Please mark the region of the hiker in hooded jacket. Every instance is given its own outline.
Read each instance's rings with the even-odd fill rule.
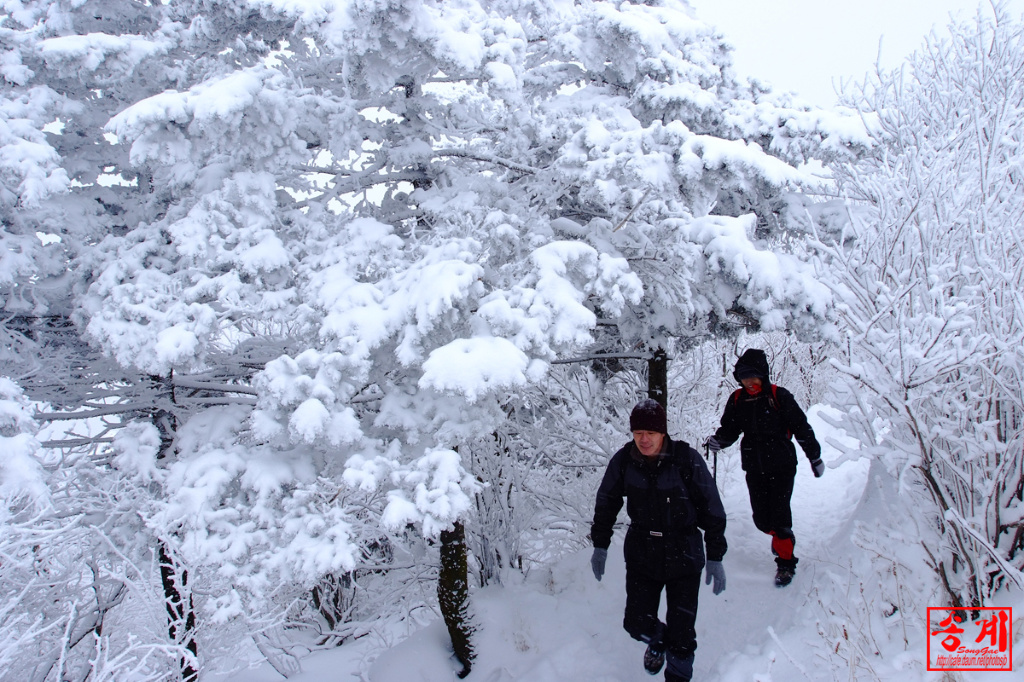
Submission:
[[[601,581],[616,519],[624,501],[630,524],[624,540],[626,575],[626,603],[623,626],[632,638],[648,644],[643,665],[650,675],[658,674],[667,661],[665,681],[680,682],[692,679],[696,635],[695,628],[701,570],[706,566],[706,582],[717,596],[725,589],[726,580],[722,560],[727,548],[725,536],[726,516],[715,482],[699,453],[684,442],[668,437],[666,411],[656,400],[646,399],[634,406],[629,420],[633,439],[611,457],[597,493],[591,535],[594,547],[591,563],[596,580]],[[659,621],[658,613],[662,591],[666,593],[666,622]]]
[[[704,442],[712,453],[732,445],[741,434],[741,466],[745,474],[754,523],[757,529],[771,536],[771,550],[775,557],[776,567],[775,584],[781,588],[791,583],[799,559],[794,555],[795,537],[792,528],[791,499],[797,467],[796,451],[792,441],[794,435],[808,459],[815,477],[821,477],[825,469],[821,456],[821,448],[804,413],[789,390],[770,383],[768,361],[763,349],[748,349],[738,358],[733,375],[741,385],[727,400],[719,429]]]

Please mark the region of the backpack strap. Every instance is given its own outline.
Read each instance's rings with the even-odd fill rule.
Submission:
[[[768,401],[773,408],[781,413],[781,409],[778,402],[777,393],[777,386],[774,384],[771,385],[772,393],[772,398]],[[786,435],[787,440],[790,440],[792,438],[793,434],[791,430],[787,428]]]

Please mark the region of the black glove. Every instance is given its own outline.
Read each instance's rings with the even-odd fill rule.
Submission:
[[[596,579],[600,582],[605,571],[605,564],[607,556],[607,549],[595,548],[591,560],[592,569]]]
[[[823,461],[819,458],[815,459],[810,462],[815,478],[820,478],[824,473],[825,469],[825,465]]]
[[[710,436],[705,442],[705,446],[711,451],[709,452],[716,453],[722,449],[722,446],[719,442],[714,436]]]
[[[706,584],[710,584],[713,582],[713,592],[716,596],[726,589],[726,578],[723,563],[720,561],[707,560],[706,565]]]

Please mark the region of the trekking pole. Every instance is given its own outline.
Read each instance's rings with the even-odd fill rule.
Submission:
[[[714,454],[713,465],[713,478],[717,483],[717,450]],[[704,443],[705,455],[706,460],[710,459],[709,454],[709,446],[707,442]]]

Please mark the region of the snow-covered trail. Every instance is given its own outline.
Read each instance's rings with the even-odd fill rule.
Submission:
[[[698,650],[695,663],[695,679],[734,680],[751,680],[760,665],[758,656],[767,664],[763,649],[778,649],[778,657],[786,657],[785,649],[772,635],[787,631],[807,615],[809,603],[816,599],[817,576],[824,571],[841,572],[845,570],[838,548],[846,548],[849,522],[864,489],[868,468],[868,461],[849,462],[828,468],[823,478],[815,479],[805,458],[798,448],[799,465],[792,503],[797,556],[800,560],[794,582],[783,589],[774,586],[775,563],[770,551],[770,538],[754,527],[742,472],[729,470],[723,478],[722,495],[729,518],[726,537],[731,545],[725,561],[728,580],[727,590],[716,598],[708,588],[702,592],[698,614]],[[826,437],[838,438],[819,417],[818,409],[809,411],[809,418],[823,447],[823,460],[835,464],[841,454],[827,443]],[[753,670],[737,665],[737,655],[751,659]]]
[[[769,538],[754,528],[745,486],[735,453],[720,455],[718,478],[728,516],[727,591],[717,596],[702,582],[697,624],[698,644],[693,679],[731,681],[769,680],[773,654],[785,659],[786,649],[772,634],[786,632],[808,613],[807,605],[815,598],[815,576],[822,570],[843,570],[835,548],[845,543],[846,525],[864,487],[868,462],[850,462],[827,470],[824,477],[815,480],[802,454],[793,498],[794,526],[800,563],[794,583],[783,589],[774,587],[774,562],[769,550]],[[621,538],[617,537],[610,551],[606,575],[600,583],[593,578],[589,564],[590,550],[580,552],[513,584],[479,590],[472,597],[479,630],[475,639],[477,661],[466,682],[641,682],[655,680],[642,669],[643,645],[629,638],[621,626],[625,597]],[[443,623],[436,622],[383,652],[358,644],[304,658],[302,673],[290,681],[448,682],[457,680]],[[830,430],[812,409],[808,414],[823,446],[825,463],[838,459],[839,453],[825,442]],[[282,678],[264,668],[230,678],[232,682],[262,682]],[[367,677],[357,672],[375,658]],[[793,668],[801,670],[800,661],[792,661]]]

